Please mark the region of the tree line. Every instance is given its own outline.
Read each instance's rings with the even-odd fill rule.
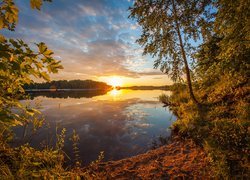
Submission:
[[[24,87],[24,89],[28,90],[33,89],[97,89],[106,90],[111,88],[112,87],[103,82],[101,82],[90,80],[57,80],[59,81],[54,81],[38,83],[25,84]]]

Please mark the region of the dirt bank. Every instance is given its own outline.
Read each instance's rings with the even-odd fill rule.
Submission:
[[[99,163],[97,167],[96,165],[88,170],[92,172],[97,175],[94,179],[108,179],[170,179],[174,178],[181,179],[185,178],[186,179],[202,178],[208,177],[208,173],[207,169],[208,165],[208,159],[205,154],[203,150],[195,145],[192,141],[188,140],[181,140],[177,138],[173,138],[172,142],[169,144],[143,154],[129,158],[124,159],[117,161],[112,161],[103,163]]]

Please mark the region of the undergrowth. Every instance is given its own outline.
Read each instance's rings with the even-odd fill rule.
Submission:
[[[167,101],[173,111],[178,119],[172,126],[172,132],[183,138],[189,138],[195,141],[198,145],[202,146],[210,159],[211,169],[213,172],[215,177],[223,178],[234,177],[245,178],[249,177],[250,168],[249,153],[250,155],[249,116],[249,104],[247,91],[243,92],[242,90],[250,87],[246,84],[240,87],[236,87],[238,84],[234,84],[234,90],[230,93],[226,86],[218,91],[212,91],[204,93],[204,88],[203,90],[196,87],[197,96],[202,103],[199,107],[190,100],[184,85],[174,85],[172,91],[173,92],[171,96],[161,96],[160,99],[163,103]],[[227,91],[223,96],[221,92]],[[222,81],[219,87],[223,86]]]
[[[65,167],[66,156],[63,150],[65,138],[65,134],[66,130],[62,129],[60,133],[57,134],[57,142],[55,147],[45,147],[41,150],[36,149],[30,146],[28,143],[17,147],[12,147],[8,144],[8,140],[5,133],[0,133],[0,179],[94,179],[98,177],[93,171],[90,171],[90,168],[95,166],[103,160],[104,156],[104,152],[101,152],[97,159],[90,164],[88,168],[82,169],[81,162],[79,156],[79,150],[77,146],[78,145],[79,137],[74,130],[73,134],[70,140],[73,142],[73,150],[75,157],[75,165],[72,167]]]

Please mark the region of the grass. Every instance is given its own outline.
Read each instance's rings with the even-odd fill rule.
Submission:
[[[203,147],[210,159],[212,170],[216,178],[241,177],[249,177],[250,167],[249,156],[250,152],[249,121],[249,109],[248,96],[246,92],[247,85],[241,86],[237,86],[237,84],[230,84],[230,88],[228,88],[228,81],[223,83],[221,82],[217,84],[220,89],[215,90],[196,87],[196,94],[202,105],[199,107],[190,100],[184,85],[177,85],[173,86],[173,94],[168,97],[163,95],[159,98],[163,103],[168,104],[179,119],[172,125],[172,131],[179,136],[183,138],[189,138],[193,140],[198,144]]]
[[[79,150],[77,146],[78,145],[79,137],[74,130],[71,140],[73,143],[73,149],[75,157],[75,164],[72,168],[65,167],[65,154],[62,149],[64,145],[65,135],[66,130],[62,128],[62,130],[57,136],[57,143],[54,148],[50,147],[46,147],[41,150],[34,149],[29,144],[25,144],[14,148],[8,145],[8,142],[6,138],[6,135],[2,133],[0,136],[0,179],[94,179],[98,176],[92,171],[86,168],[84,169],[81,168],[81,162],[79,158]],[[104,157],[104,153],[101,152],[97,160],[92,162],[89,167],[93,167],[100,163]]]

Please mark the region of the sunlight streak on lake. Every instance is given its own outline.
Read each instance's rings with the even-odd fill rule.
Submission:
[[[117,100],[117,97],[118,99],[121,94],[122,96],[122,92],[123,91],[114,89],[110,91],[109,90],[108,95],[109,95],[113,97],[113,100]]]

